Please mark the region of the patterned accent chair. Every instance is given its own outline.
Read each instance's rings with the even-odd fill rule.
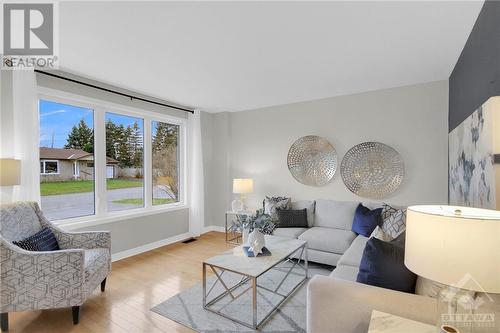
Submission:
[[[100,283],[102,293],[105,289],[106,278],[111,270],[111,241],[109,232],[66,232],[49,222],[44,216],[36,202],[17,202],[0,206],[0,301],[1,327],[2,331],[8,331],[8,312],[49,309],[67,307],[72,307],[73,323],[78,324],[82,304]],[[44,227],[50,228],[54,234],[61,250],[42,252],[26,251],[11,243],[33,235]]]

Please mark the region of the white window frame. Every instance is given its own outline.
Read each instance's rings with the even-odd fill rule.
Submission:
[[[76,106],[94,110],[94,203],[95,207],[93,215],[50,221],[58,225],[64,225],[69,230],[84,227],[125,220],[131,218],[188,208],[187,199],[187,134],[187,119],[171,116],[156,112],[123,105],[44,87],[38,87],[38,99]],[[144,207],[119,211],[108,211],[106,195],[106,158],[105,115],[109,112],[143,119],[144,153],[143,158],[144,178]],[[152,206],[152,134],[151,127],[152,121],[159,121],[179,125],[179,147],[180,151],[179,172],[179,202]]]
[[[46,176],[56,175],[60,175],[60,165],[59,160],[41,159],[40,158],[40,162],[43,163],[43,172],[40,173],[41,175]],[[57,172],[55,173],[46,173],[46,162],[56,162],[57,166]]]

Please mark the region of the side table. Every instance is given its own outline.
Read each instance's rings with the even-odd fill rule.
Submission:
[[[255,211],[250,210],[246,210],[244,211],[237,211],[239,212],[231,211],[227,211],[225,214],[225,239],[227,243],[236,244],[241,244],[242,234],[238,232],[231,232],[227,229],[229,229],[229,216],[248,215],[256,214],[255,213]],[[232,223],[234,224],[234,220]]]

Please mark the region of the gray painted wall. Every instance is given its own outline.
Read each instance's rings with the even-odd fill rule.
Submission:
[[[71,231],[111,231],[112,239],[112,252],[113,254],[151,243],[165,239],[188,232],[189,210],[184,209],[166,212],[135,218],[122,220],[104,224],[77,229]]]
[[[500,95],[500,1],[490,1],[485,2],[471,33],[453,71],[449,80],[449,130],[450,132],[468,117],[480,106],[491,97]]]
[[[447,204],[447,185],[448,85],[447,80],[370,92],[241,112],[205,115],[203,124],[204,136],[213,138],[209,156],[205,156],[207,167],[212,171],[206,181],[207,192],[206,207],[206,225],[223,225],[224,211],[230,207],[232,178],[244,178],[249,177],[254,179],[254,193],[248,197],[248,206],[255,207],[260,206],[264,195],[286,195],[296,199],[309,199],[326,198],[342,200],[363,200],[350,192],[344,185],[338,171],[331,183],[323,187],[313,187],[300,184],[289,173],[286,162],[288,149],[295,140],[305,135],[318,135],[327,138],[335,147],[340,159],[353,146],[364,141],[380,141],[393,147],[401,153],[405,162],[406,176],[404,183],[398,192],[385,201],[396,204],[417,204],[422,203]]]
[[[189,226],[189,211],[187,207],[186,209],[158,213],[137,218],[125,219],[109,223],[77,229],[74,231],[105,230],[111,231],[112,237],[112,254],[158,241],[188,232]],[[41,86],[64,91],[71,93],[125,105],[126,106],[134,107],[178,117],[187,118],[187,112],[170,109],[139,101],[131,101],[124,97],[114,95],[87,87],[37,74],[37,84]],[[103,86],[101,83],[64,73],[65,76],[73,77],[86,82]],[[111,88],[126,91],[112,86],[106,86]],[[138,96],[147,97],[143,95]]]
[[[232,183],[230,173],[230,155],[231,149],[230,126],[230,113],[223,113],[211,114],[203,112],[201,119],[205,181],[205,226],[211,226],[213,225],[224,226],[224,213],[228,208],[228,203],[231,197]]]

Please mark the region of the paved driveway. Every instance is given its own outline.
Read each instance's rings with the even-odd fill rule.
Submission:
[[[72,217],[86,216],[94,214],[94,192],[87,192],[83,193],[78,193],[59,195],[41,196],[41,207],[46,217],[50,220],[62,219]],[[141,205],[113,203],[113,200],[143,198],[145,192],[141,186],[132,188],[109,190],[106,196],[108,211],[116,211],[143,207]],[[168,198],[165,192],[155,187],[154,192],[155,198]]]

